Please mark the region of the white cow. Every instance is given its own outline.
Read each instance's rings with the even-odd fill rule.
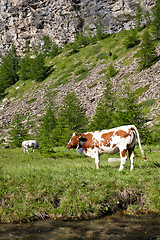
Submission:
[[[27,153],[29,153],[28,148],[32,148],[34,153],[34,149],[39,149],[39,145],[37,141],[35,140],[26,140],[28,141],[23,141],[22,144],[22,148],[24,152],[24,154],[26,149]]]

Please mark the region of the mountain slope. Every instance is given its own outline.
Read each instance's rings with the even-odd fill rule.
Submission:
[[[43,82],[39,83],[32,81],[18,82],[13,86],[7,89],[5,98],[1,101],[0,112],[1,138],[5,137],[16,112],[21,114],[25,114],[26,118],[25,121],[32,134],[39,123],[38,121],[45,113],[47,105],[45,100],[48,93],[50,93],[55,99],[57,106],[62,105],[62,100],[67,91],[75,91],[86,110],[86,113],[91,119],[95,112],[97,104],[103,95],[105,78],[108,66],[112,63],[118,71],[117,75],[112,78],[113,87],[115,92],[120,88],[123,95],[123,82],[128,82],[137,93],[139,97],[139,102],[143,102],[146,112],[150,115],[152,120],[156,120],[159,113],[160,99],[160,60],[149,69],[138,72],[137,54],[136,56],[139,46],[133,48],[127,49],[124,47],[123,42],[128,31],[124,31],[117,34],[110,35],[109,37],[97,42],[97,44],[87,46],[83,48],[77,53],[70,55],[68,51],[64,48],[63,53],[62,53],[53,59],[46,59],[46,64],[52,67],[52,73]],[[157,52],[160,56],[160,41],[157,46]]]

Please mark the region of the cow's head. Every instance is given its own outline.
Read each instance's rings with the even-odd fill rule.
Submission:
[[[74,133],[73,134],[69,142],[68,141],[67,147],[68,149],[72,148],[76,149],[78,147],[79,143],[79,137],[77,133],[76,132]]]
[[[81,147],[82,147],[82,143],[85,141],[87,141],[87,139],[86,139],[81,135],[83,134],[78,134],[75,132],[72,136],[70,140],[67,145],[68,150],[69,149],[72,148],[77,149]]]

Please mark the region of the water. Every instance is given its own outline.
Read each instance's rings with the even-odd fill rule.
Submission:
[[[104,240],[108,239],[119,240],[123,239],[136,240],[160,240],[160,216],[146,215],[139,217],[127,216],[116,214],[111,216],[100,219],[93,220],[79,221],[48,220],[44,220],[32,223],[22,224],[8,224],[0,225],[0,240],[63,240]]]

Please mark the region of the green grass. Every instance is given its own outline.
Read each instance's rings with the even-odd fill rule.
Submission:
[[[97,217],[116,211],[116,209],[123,208],[123,204],[127,206],[125,210],[127,214],[135,214],[139,212],[145,212],[160,213],[160,204],[159,193],[160,187],[159,183],[160,171],[160,152],[151,152],[152,147],[147,148],[147,162],[143,161],[138,149],[136,150],[135,167],[131,173],[128,160],[123,170],[120,174],[118,171],[120,162],[108,163],[107,158],[112,155],[103,155],[101,158],[101,168],[97,170],[93,159],[77,153],[75,149],[70,151],[63,147],[55,148],[55,155],[52,159],[42,157],[38,151],[29,154],[25,154],[19,149],[0,149],[0,220],[2,223],[13,222],[25,222],[48,217],[55,218],[63,217],[68,219],[79,218],[92,218]]]

